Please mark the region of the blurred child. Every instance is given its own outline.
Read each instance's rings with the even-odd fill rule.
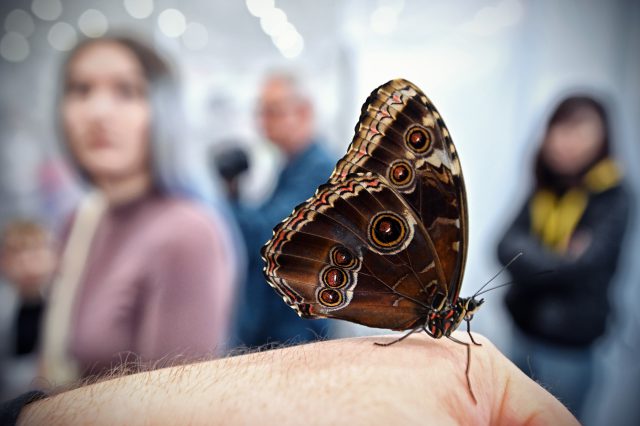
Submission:
[[[56,263],[55,251],[50,233],[38,223],[27,220],[17,220],[7,224],[0,237],[0,270],[7,283],[1,284],[0,313],[3,317],[0,321],[0,340],[3,344],[0,365],[1,376],[0,389],[1,399],[7,399],[29,389],[37,372],[37,348],[39,343],[41,318],[44,307],[43,293],[54,271]]]

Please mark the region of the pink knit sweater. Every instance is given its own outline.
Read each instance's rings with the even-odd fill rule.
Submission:
[[[84,375],[100,373],[125,359],[132,360],[138,357],[144,362],[181,360],[214,355],[220,352],[225,340],[231,308],[235,271],[225,224],[189,201],[152,194],[125,205],[110,209],[102,219],[92,242],[88,259],[74,305],[70,343],[70,353],[78,362]]]

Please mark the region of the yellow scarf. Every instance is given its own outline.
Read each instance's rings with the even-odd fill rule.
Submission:
[[[544,245],[559,253],[564,253],[575,230],[587,207],[589,194],[602,192],[617,185],[621,178],[621,173],[615,162],[610,159],[604,159],[598,163],[585,175],[582,186],[571,189],[560,197],[551,191],[544,189],[538,190],[534,195],[530,203],[531,225],[532,232],[541,240]]]

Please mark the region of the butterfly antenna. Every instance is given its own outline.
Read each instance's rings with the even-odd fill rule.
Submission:
[[[482,290],[506,270],[508,269],[510,265],[514,263],[517,259],[523,255],[523,252],[519,252],[504,266],[479,289],[472,297],[473,298],[474,298],[480,294],[481,294]]]
[[[475,297],[479,296],[493,290],[514,284],[516,282],[514,281],[511,281],[504,283],[487,289],[483,291],[477,293],[473,296]]]
[[[479,291],[472,297],[476,297],[493,290],[510,285],[514,285],[515,281],[510,281],[505,283],[504,283],[487,289],[483,291]],[[533,277],[538,277],[538,276],[554,272],[553,270],[544,270],[546,271],[541,271],[534,274]]]

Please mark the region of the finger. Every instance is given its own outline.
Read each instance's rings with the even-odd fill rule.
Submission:
[[[499,425],[510,425],[521,424],[530,426],[545,425],[579,425],[578,421],[563,404],[537,383],[528,377],[500,353],[494,358],[495,371],[501,376],[498,381],[503,387],[501,400],[496,400],[499,404],[494,411],[497,415],[494,424]]]

